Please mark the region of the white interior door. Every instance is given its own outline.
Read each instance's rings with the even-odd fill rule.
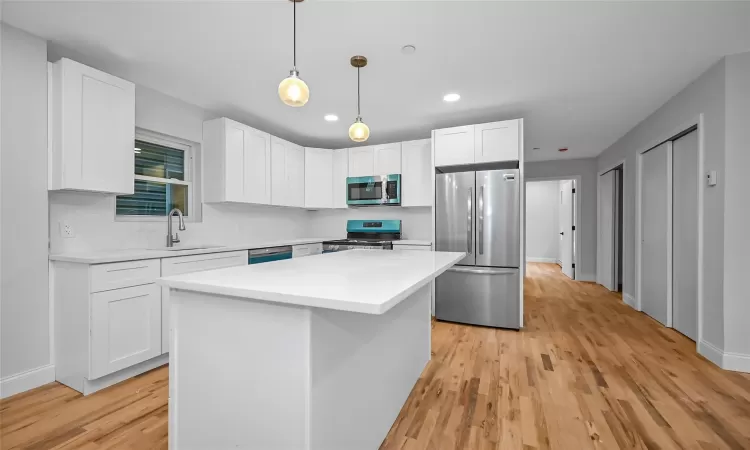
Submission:
[[[698,209],[697,205],[698,193],[698,132],[694,131],[673,142],[673,292],[673,327],[694,341],[697,339],[697,295],[698,259]]]
[[[641,307],[644,312],[665,325],[669,325],[669,302],[671,287],[671,274],[669,268],[669,255],[668,232],[671,219],[669,204],[670,187],[669,172],[669,156],[671,143],[665,143],[641,155],[641,225],[640,234],[641,238],[640,261],[640,297]]]
[[[605,173],[600,176],[598,186],[599,190],[598,195],[598,223],[597,227],[598,231],[597,248],[597,282],[611,291],[616,291],[616,284],[614,260],[615,252],[615,230],[616,204],[615,199],[616,173],[615,169]]]
[[[572,198],[573,182],[569,180],[561,181],[561,202],[559,215],[560,225],[560,237],[561,259],[562,273],[574,280],[573,251],[573,203]]]

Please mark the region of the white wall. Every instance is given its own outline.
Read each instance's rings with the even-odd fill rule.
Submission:
[[[577,279],[587,281],[595,281],[596,265],[596,228],[597,180],[596,159],[592,158],[553,161],[527,162],[525,166],[525,175],[527,181],[546,178],[565,179],[576,177],[580,177],[580,186],[577,186],[577,197],[580,203],[581,222],[577,225],[580,238],[580,250],[576,267]]]
[[[722,349],[724,344],[723,280],[724,276],[724,200],[725,183],[723,179],[725,154],[725,100],[726,66],[723,59],[636,126],[601,154],[597,159],[598,170],[612,167],[621,160],[625,160],[624,200],[623,269],[623,293],[635,297],[635,214],[636,156],[638,152],[669,138],[702,113],[704,118],[703,136],[705,153],[704,158],[704,170],[718,170],[720,183],[716,187],[706,188],[704,182],[699,186],[704,192],[704,222],[703,237],[704,241],[703,286],[703,339]]]
[[[724,272],[723,276],[724,290],[724,352],[737,353],[750,356],[750,297],[747,286],[747,259],[750,254],[750,239],[748,235],[748,225],[750,221],[750,186],[748,178],[748,170],[750,166],[750,53],[726,56],[726,127],[724,184],[725,188],[724,211]],[[750,358],[743,369],[750,372]]]
[[[89,193],[59,192],[50,192],[50,251],[54,253],[96,250],[163,246],[166,238],[166,220],[137,222],[116,221],[114,213],[114,196]],[[311,213],[297,209],[250,205],[204,204],[202,211],[202,222],[186,224],[187,230],[180,233],[183,244],[254,242],[311,236]],[[202,122],[210,116],[204,110],[153,90],[136,86],[136,127],[194,142],[199,145],[202,139]],[[74,227],[76,238],[61,238],[59,231],[59,221],[65,221]]]
[[[2,23],[2,95],[1,104],[2,114],[0,183],[2,196],[0,203],[2,222],[1,230],[2,266],[1,292],[0,377],[5,378],[50,364],[47,240],[47,100],[46,63],[47,49],[45,41]]]
[[[560,230],[559,223],[560,195],[560,181],[541,181],[539,182],[530,182],[526,184],[526,260],[540,262],[557,262],[559,255]]]
[[[432,228],[431,207],[404,208],[398,207],[361,207],[342,210],[315,211],[311,213],[310,231],[307,235],[318,236],[335,236],[346,237],[346,221],[351,219],[355,220],[380,219],[384,220],[391,219],[402,219],[402,239],[409,239],[432,241]]]

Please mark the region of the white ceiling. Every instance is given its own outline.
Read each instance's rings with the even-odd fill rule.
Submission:
[[[363,53],[370,61],[362,71],[362,115],[372,132],[369,144],[427,137],[433,128],[525,117],[527,159],[534,160],[596,156],[724,55],[750,50],[750,2],[620,2],[325,2],[309,0],[297,6],[298,68],[311,89],[311,101],[301,109],[281,104],[275,90],[292,66],[292,5],[285,0],[266,2],[4,2],[2,20],[53,42],[50,52],[78,55],[83,62],[117,74],[135,82],[307,146],[342,148],[351,145],[346,131],[356,115],[356,71],[349,64],[350,56]],[[449,105],[441,100],[446,92],[460,92],[461,101]],[[401,55],[400,48],[407,43],[417,46],[414,56]],[[327,112],[339,115],[339,123],[328,123],[322,119]],[[569,147],[567,154],[556,152],[559,147]]]

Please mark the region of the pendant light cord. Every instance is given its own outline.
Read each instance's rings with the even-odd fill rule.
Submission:
[[[293,4],[293,63],[294,69],[296,72],[296,3],[298,3],[294,0],[292,0]]]
[[[358,96],[358,119],[361,115],[360,110],[360,67],[357,67],[357,74],[358,80],[357,84]]]

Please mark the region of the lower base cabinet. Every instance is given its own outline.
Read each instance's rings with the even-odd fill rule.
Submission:
[[[155,284],[143,285],[91,294],[91,378],[97,378],[153,358],[162,353],[162,319],[161,288]]]

